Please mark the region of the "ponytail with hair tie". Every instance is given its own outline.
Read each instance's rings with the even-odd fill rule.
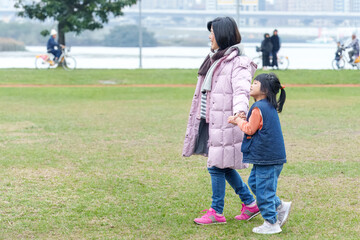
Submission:
[[[277,102],[277,111],[280,113],[281,112],[286,99],[286,93],[284,89],[285,88],[284,86],[280,84],[280,96],[278,101]]]
[[[286,95],[284,88],[285,88],[280,82],[277,76],[273,73],[264,73],[255,77],[255,80],[259,81],[261,84],[261,91],[265,93],[267,99],[272,106],[280,113],[282,110],[284,103],[285,103]],[[278,100],[277,100],[276,96],[279,92],[280,89],[280,96]]]

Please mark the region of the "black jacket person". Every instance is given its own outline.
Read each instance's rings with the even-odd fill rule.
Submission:
[[[271,42],[270,35],[267,33],[264,34],[264,39],[261,44],[262,57],[263,63],[263,68],[267,68],[265,67],[270,66],[270,53],[272,52],[273,46]]]
[[[278,67],[277,56],[277,54],[280,49],[280,39],[278,35],[278,31],[276,29],[273,31],[273,35],[271,37],[271,41],[273,45],[272,54],[273,58],[272,65],[274,67]]]

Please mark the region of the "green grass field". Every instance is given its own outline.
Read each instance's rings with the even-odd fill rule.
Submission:
[[[0,84],[56,84],[60,85],[105,84],[109,83],[114,84],[121,84],[125,85],[132,84],[196,84],[197,69],[157,69],[103,70],[93,70],[85,69],[68,72],[61,69],[38,71],[31,69],[0,69]],[[279,78],[283,84],[360,84],[360,71],[346,70],[341,71],[327,70],[289,70],[285,71],[275,71]],[[262,72],[260,69],[257,74]]]
[[[261,236],[251,233],[252,228],[261,224],[264,220],[259,216],[249,222],[239,222],[232,218],[240,212],[241,203],[228,184],[225,202],[226,225],[198,226],[193,223],[199,212],[211,206],[211,191],[210,178],[206,168],[206,158],[196,156],[189,158],[180,157],[189,110],[194,89],[190,87],[126,88],[117,87],[97,88],[82,87],[72,88],[59,86],[39,88],[0,87],[0,239],[360,239],[360,121],[360,88],[325,87],[321,88],[299,87],[287,87],[287,101],[280,116],[286,145],[288,160],[279,180],[278,195],[285,200],[294,202],[290,217],[281,234],[270,236]],[[196,84],[196,70],[81,70],[68,73],[61,70],[50,71],[18,70],[0,70],[0,84],[99,84],[103,81],[114,81],[118,84],[140,83],[145,84]],[[276,72],[283,83],[325,84],[360,83],[360,71],[292,71]],[[238,171],[246,182],[249,175],[250,169]]]

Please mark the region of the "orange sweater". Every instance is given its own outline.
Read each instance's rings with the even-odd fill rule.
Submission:
[[[263,125],[263,121],[260,109],[256,107],[252,110],[252,112],[248,122],[240,118],[237,118],[241,120],[237,120],[237,124],[244,133],[248,135],[252,135],[255,134],[256,131],[260,129],[261,130]]]

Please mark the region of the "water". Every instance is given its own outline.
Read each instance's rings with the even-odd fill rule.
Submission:
[[[139,67],[139,48],[133,48],[95,47],[72,47],[70,54],[76,58],[77,64],[77,68],[90,69],[134,69]],[[153,47],[141,49],[143,57],[142,62],[143,68],[199,68],[202,62],[209,51],[209,47]],[[284,43],[278,55],[287,55],[290,61],[289,69],[332,69],[331,63],[335,56],[336,44],[288,44]],[[0,52],[0,68],[35,68],[35,55],[45,53],[45,47],[38,47],[28,46],[26,52]],[[244,43],[246,55],[252,58],[259,55],[255,50],[255,46],[260,44],[250,44]]]

